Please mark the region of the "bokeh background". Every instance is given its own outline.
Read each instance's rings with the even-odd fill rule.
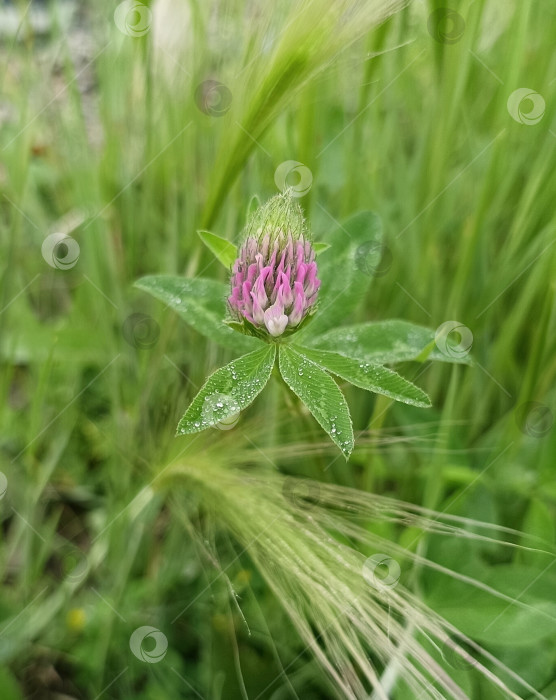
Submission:
[[[0,691],[1,698],[332,698],[340,695],[291,624],[248,552],[218,517],[218,498],[209,505],[191,483],[167,484],[157,477],[176,458],[209,473],[233,467],[295,475],[392,497],[459,516],[472,533],[474,519],[523,531],[547,549],[554,546],[556,507],[555,353],[556,187],[556,8],[553,3],[511,0],[405,2],[157,0],[153,3],[5,2],[0,6],[0,384],[1,388]],[[195,233],[206,228],[237,243],[252,196],[266,199],[290,184],[294,188],[317,240],[357,210],[372,209],[382,218],[385,240],[381,261],[367,266],[373,285],[352,322],[399,318],[435,329],[447,321],[457,322],[455,345],[473,353],[474,366],[408,363],[400,370],[430,393],[435,407],[427,411],[394,404],[345,386],[359,441],[347,465],[309,415],[300,420],[276,390],[263,394],[232,430],[175,439],[175,426],[207,374],[233,357],[188,327],[171,311],[132,285],[149,272],[227,278]],[[510,550],[475,539],[429,543],[423,556],[504,593],[503,599],[417,570],[408,583],[434,609],[476,640],[549,699],[556,694],[556,571],[551,557],[521,548],[532,541],[514,532]],[[493,700],[505,696],[474,673],[446,664],[470,698]],[[412,536],[396,525],[367,521],[365,527],[411,549]],[[144,626],[156,629],[145,654],[131,636]],[[401,682],[389,695],[399,700],[414,697]]]

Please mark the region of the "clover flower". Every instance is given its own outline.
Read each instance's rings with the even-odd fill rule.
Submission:
[[[270,200],[256,211],[248,223],[231,276],[231,293],[228,299],[228,307],[232,319],[245,333],[276,338],[294,332],[315,311],[320,281],[317,277],[317,265],[311,237],[306,227],[300,207],[287,191]]]

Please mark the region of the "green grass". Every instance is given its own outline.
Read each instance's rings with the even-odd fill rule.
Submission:
[[[23,18],[18,40],[2,39],[0,90],[7,117],[0,120],[0,375],[1,465],[8,487],[1,502],[0,687],[2,698],[175,698],[366,697],[374,671],[394,700],[446,696],[430,663],[424,663],[422,695],[400,669],[409,669],[407,645],[419,643],[473,700],[506,698],[482,673],[442,659],[424,633],[439,634],[439,613],[531,686],[521,688],[502,670],[496,671],[519,698],[552,697],[556,691],[555,577],[552,552],[556,540],[555,409],[556,129],[556,57],[552,49],[555,11],[549,3],[484,1],[454,3],[466,26],[454,43],[435,42],[426,23],[437,2],[414,3],[385,22],[389,4],[322,0],[252,4],[191,1],[188,25],[169,13],[184,34],[176,44],[159,40],[156,25],[142,37],[126,36],[115,27],[112,3],[86,6],[83,22],[94,43],[85,57],[77,54],[86,42],[64,27],[61,5],[49,5],[53,30],[48,37],[36,36]],[[382,218],[387,248],[371,290],[350,322],[399,318],[433,328],[456,320],[472,332],[474,366],[407,362],[401,372],[432,396],[432,410],[402,406],[343,385],[353,415],[357,446],[348,464],[276,380],[231,430],[174,438],[176,425],[207,375],[238,354],[213,345],[133,284],[142,275],[164,273],[225,279],[225,273],[195,233],[206,228],[237,243],[253,194],[264,200],[276,193],[275,172],[280,162],[301,161],[312,173],[312,187],[300,200],[317,240],[359,210],[372,209]],[[338,600],[347,592],[369,595],[360,566],[377,551],[397,560],[402,576],[390,599],[376,596],[350,617]],[[390,519],[379,506],[384,495],[458,517],[469,538],[449,528],[435,533],[428,510],[419,523],[402,508]],[[67,271],[50,267],[40,253],[45,237],[57,231],[67,232],[79,243],[79,261]],[[169,644],[163,661],[147,664],[130,653],[131,632],[147,624],[162,631]],[[541,93],[546,111],[537,124],[520,124],[508,113],[508,97],[520,87]],[[209,116],[196,104],[195,88],[207,79],[222,81],[233,97],[222,116]],[[404,661],[392,661],[392,639],[401,643]],[[151,318],[134,336],[132,314]],[[290,494],[303,486],[316,506]],[[282,478],[286,474],[318,481],[313,486]],[[545,407],[527,415],[529,401]]]

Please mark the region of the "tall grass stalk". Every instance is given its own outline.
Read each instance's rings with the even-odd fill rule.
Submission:
[[[396,522],[421,533],[485,540],[508,546],[520,546],[489,537],[488,532],[516,535],[512,531],[473,521],[472,526],[484,530],[488,534],[473,534],[460,526],[468,521],[359,491],[313,481],[307,494],[308,482],[274,473],[215,468],[213,460],[202,464],[178,463],[170,467],[160,484],[192,484],[203,491],[203,501],[219,523],[226,525],[249,554],[312,653],[316,656],[343,697],[363,699],[373,690],[375,698],[388,699],[390,690],[381,683],[376,664],[394,663],[417,697],[446,698],[467,698],[465,693],[437,661],[446,647],[475,665],[475,669],[512,699],[522,697],[507,686],[496,673],[504,674],[534,696],[542,698],[541,694],[478,645],[463,637],[473,648],[473,657],[453,639],[461,633],[426,606],[396,579],[393,584],[366,567],[369,561],[361,551],[383,554],[409,567],[413,561],[486,590],[494,596],[504,596],[481,582],[444,568],[370,531],[367,524],[376,521]],[[436,659],[416,637],[432,642]],[[508,603],[520,605],[520,601],[508,597]],[[495,673],[483,664],[493,663]],[[555,555],[544,550],[547,560]]]

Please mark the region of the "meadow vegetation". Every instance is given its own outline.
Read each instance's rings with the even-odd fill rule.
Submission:
[[[21,26],[1,35],[0,160],[0,454],[1,488],[0,694],[1,698],[206,698],[212,700],[283,698],[469,698],[477,700],[556,698],[555,456],[556,97],[555,5],[524,0],[462,0],[453,3],[327,0],[263,2],[162,0],[135,8],[103,2],[82,4],[47,3],[48,30],[38,31],[27,3],[14,3]],[[472,363],[401,360],[396,370],[430,394],[432,408],[408,406],[339,382],[351,409],[356,445],[348,462],[276,376],[233,426],[175,438],[176,425],[209,373],[241,354],[239,344],[220,347],[133,283],[146,275],[169,274],[227,282],[228,275],[196,233],[207,229],[237,244],[255,195],[264,200],[291,185],[317,241],[341,241],[344,221],[367,209],[382,221],[383,242],[369,263],[352,262],[365,284],[359,306],[336,325],[399,319],[432,329],[454,321],[455,347]]]

